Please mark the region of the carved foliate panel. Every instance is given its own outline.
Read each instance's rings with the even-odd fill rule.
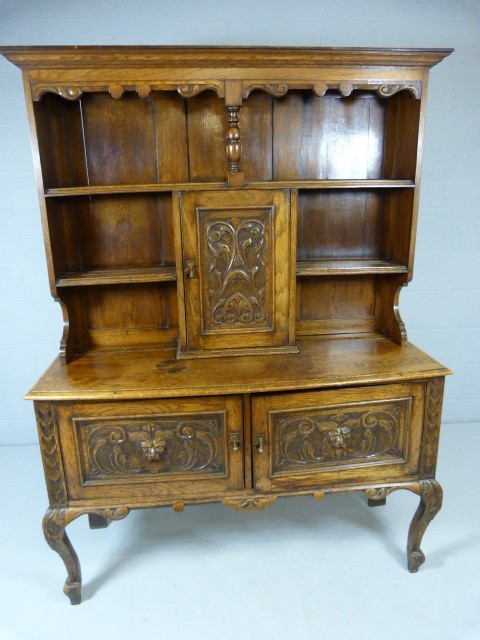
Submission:
[[[75,421],[80,441],[84,480],[89,482],[109,478],[122,478],[146,475],[186,475],[192,474],[225,475],[224,433],[225,427],[225,414],[174,415],[160,418],[145,417],[105,419],[79,419]]]
[[[273,248],[272,235],[274,228],[274,207],[232,210],[198,209],[200,261],[202,268],[202,284],[201,288],[203,328],[205,333],[210,333],[253,330],[263,330],[271,328],[273,315],[273,282],[267,265],[273,264]]]
[[[361,403],[345,406],[272,413],[273,453],[273,473],[282,473],[294,470],[314,470],[321,466],[349,465],[365,461],[404,460],[406,448],[405,435],[405,421],[409,411],[410,400],[406,398],[387,402],[380,402],[366,405]]]

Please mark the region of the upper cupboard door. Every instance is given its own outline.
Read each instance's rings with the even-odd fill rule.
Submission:
[[[216,192],[190,192],[179,194],[180,215],[181,255],[177,256],[180,312],[184,309],[185,326],[180,339],[180,355],[228,355],[262,349],[289,349],[294,336],[290,330],[292,291],[295,275],[293,251],[291,247],[291,227],[288,191],[267,191],[241,190]]]

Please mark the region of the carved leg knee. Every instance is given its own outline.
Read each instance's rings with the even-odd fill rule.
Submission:
[[[420,503],[414,515],[409,529],[407,549],[408,567],[410,572],[416,572],[426,559],[420,547],[423,535],[428,525],[440,510],[442,503],[442,499],[443,493],[440,484],[435,480],[422,480],[419,487]]]
[[[80,604],[81,600],[81,571],[79,561],[76,553],[68,537],[65,532],[65,526],[77,516],[70,513],[68,508],[49,508],[46,513],[43,520],[43,529],[46,540],[50,547],[59,554],[63,561],[67,570],[67,578],[64,587],[64,592],[69,598],[72,605]]]

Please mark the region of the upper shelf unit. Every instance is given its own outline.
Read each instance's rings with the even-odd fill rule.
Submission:
[[[201,301],[184,291],[190,280],[189,252],[194,243],[194,228],[186,223],[174,191],[209,190],[201,202],[227,202],[232,209],[247,207],[261,220],[269,206],[255,207],[243,188],[251,190],[259,203],[272,200],[262,189],[286,190],[280,197],[290,203],[290,249],[280,252],[292,258],[296,248],[296,276],[274,257],[275,229],[251,234],[255,242],[243,276],[260,272],[260,277],[246,288],[235,250],[231,264],[215,257],[216,270],[237,288],[228,298],[239,308],[255,294],[259,301],[266,299],[267,282],[276,282],[275,299],[290,295],[288,340],[296,336],[387,335],[401,344],[407,339],[398,311],[398,294],[412,274],[418,199],[418,181],[428,69],[449,54],[450,50],[429,50],[200,47],[12,47],[2,52],[23,70],[39,186],[45,196],[41,200],[51,291],[61,304],[64,324],[60,355],[65,363],[81,352],[99,349],[128,350],[177,345],[179,336],[198,334]],[[192,271],[206,283],[210,267],[202,256]],[[235,228],[237,216],[225,209],[225,217]],[[235,328],[225,314],[225,336]],[[243,322],[236,310],[232,322]],[[276,315],[283,321],[286,309]],[[217,216],[223,219],[223,204]]]
[[[173,91],[153,91],[145,98],[134,92],[125,92],[118,100],[106,92],[84,93],[79,99],[69,100],[53,93],[45,93],[34,106],[45,193],[48,197],[116,193],[152,192],[182,188],[227,188],[227,161],[225,151],[225,136],[229,121],[224,99],[209,90],[192,97],[184,97]],[[250,188],[272,188],[282,182],[303,188],[412,187],[415,179],[420,102],[410,91],[400,91],[389,97],[379,96],[377,91],[357,90],[346,96],[335,89],[319,96],[310,90],[292,90],[279,98],[256,89],[244,100],[238,113],[242,152],[241,167]]]

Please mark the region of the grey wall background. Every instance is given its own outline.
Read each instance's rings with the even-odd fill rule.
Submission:
[[[455,47],[455,53],[431,71],[415,273],[413,283],[402,293],[400,305],[410,340],[456,371],[447,381],[444,422],[479,421],[480,411],[480,0],[266,0],[237,0],[234,4],[221,0],[148,1],[114,0],[0,0],[0,44],[225,44],[420,47]],[[57,353],[62,327],[60,308],[50,298],[20,71],[0,58],[0,445],[36,443],[36,432],[31,404],[21,398]]]

